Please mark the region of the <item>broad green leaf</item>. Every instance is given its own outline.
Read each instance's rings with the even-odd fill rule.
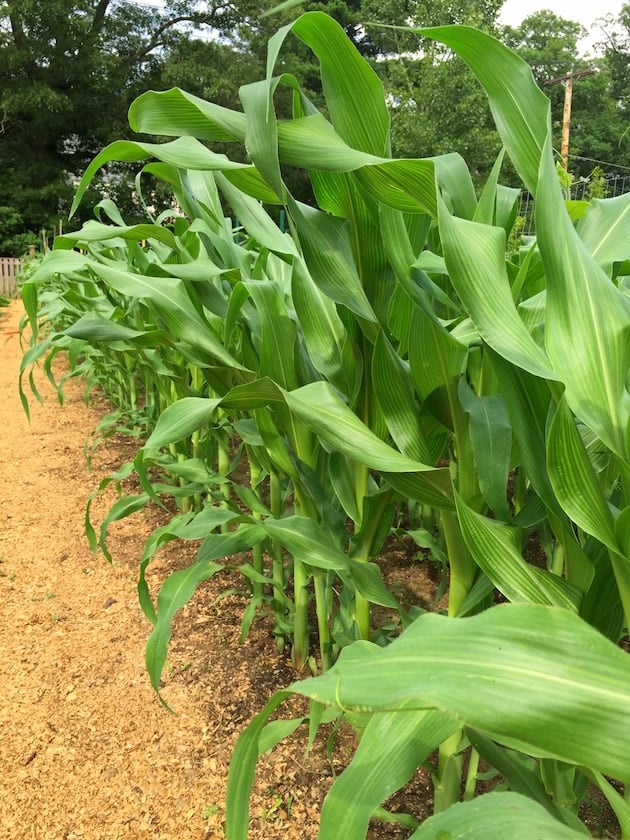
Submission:
[[[297,251],[294,243],[291,238],[283,234],[263,208],[255,199],[245,194],[230,182],[230,180],[221,173],[216,173],[215,178],[220,189],[233,211],[249,234],[263,246],[279,254],[297,256]]]
[[[264,521],[263,527],[271,537],[279,542],[294,556],[303,563],[316,568],[338,570],[344,570],[348,568],[348,558],[322,526],[308,517],[295,515],[280,519],[268,519]]]
[[[287,77],[278,77],[268,84],[263,80],[244,85],[239,90],[239,95],[246,117],[246,126],[245,145],[251,159],[266,180],[279,196],[283,196],[285,190],[280,169],[278,154],[278,129],[274,105],[274,94],[278,85]]]
[[[360,561],[349,558],[349,568],[352,581],[357,591],[368,601],[397,611],[402,610],[399,603],[383,581],[380,569],[377,563]]]
[[[506,782],[511,790],[526,797],[542,806],[553,817],[560,822],[564,822],[561,810],[548,795],[542,782],[536,761],[515,751],[499,746],[490,739],[467,727],[465,733],[472,746],[487,763],[498,771]]]
[[[224,567],[215,563],[197,563],[170,575],[162,585],[158,598],[158,606],[155,626],[147,642],[145,659],[152,686],[156,692],[160,690],[160,679],[166,660],[168,646],[172,631],[171,626],[173,617],[177,611],[188,602],[193,595],[199,583],[210,578]]]
[[[525,61],[494,38],[479,30],[464,26],[445,26],[413,30],[425,37],[433,38],[450,47],[470,66],[484,88],[487,95],[494,119],[508,154],[528,190],[535,195],[537,190],[540,159],[550,126],[549,101],[534,81],[531,70]]]
[[[630,192],[626,194],[607,199],[595,199],[591,202],[585,215],[578,225],[577,230],[584,244],[598,264],[608,271],[613,262],[622,262],[630,257]]]
[[[548,509],[562,519],[564,514],[552,488],[546,464],[546,425],[551,402],[551,397],[547,382],[512,365],[499,354],[489,351],[493,369],[500,383],[500,389],[506,403],[514,437],[518,445],[519,464],[532,484],[535,491]]]
[[[381,329],[375,342],[372,359],[372,380],[375,392],[392,438],[403,454],[425,463],[431,463],[431,456],[419,418],[419,408],[416,402],[408,363],[402,360],[395,351]]]
[[[534,755],[554,757],[565,762],[589,766],[624,781],[630,780],[630,767],[627,760],[630,738],[626,723],[630,710],[630,660],[626,654],[570,611],[554,607],[510,604],[494,607],[473,617],[453,619],[432,613],[423,614],[384,650],[363,642],[352,645],[350,658],[343,651],[337,664],[323,676],[292,684],[292,689],[315,700],[358,711],[393,711],[403,705],[405,709],[437,708],[505,745]],[[471,693],[471,678],[476,690]]]
[[[416,770],[439,745],[457,729],[457,723],[437,711],[414,711],[404,712],[404,708],[397,712],[374,715],[369,721],[350,764],[334,783],[324,801],[320,818],[319,838],[342,837],[346,840],[364,840],[370,819],[378,806],[407,782]]]
[[[445,811],[429,818],[411,836],[410,840],[476,840],[487,837],[496,840],[532,840],[536,838],[543,840],[584,840],[584,833],[555,820],[541,805],[518,793],[504,792],[493,792],[463,803],[457,803]]]
[[[340,25],[330,17],[321,12],[311,12],[303,15],[292,24],[281,29],[270,39],[267,68],[267,82],[271,86],[271,77],[281,46],[291,30],[308,45],[319,59],[322,84],[328,110],[336,131],[351,146],[362,151],[381,156],[388,154],[389,120],[382,84],[368,63],[364,61]]]
[[[243,525],[238,530],[224,534],[211,534],[204,542],[200,549],[196,562],[186,568],[173,573],[164,581],[158,594],[157,603],[156,623],[146,645],[146,663],[153,688],[158,691],[161,674],[166,660],[168,645],[172,632],[172,621],[176,613],[191,600],[198,585],[225,567],[212,561],[217,558],[228,556],[241,552],[250,548],[264,537],[264,533],[260,527],[255,525]]]
[[[145,143],[134,141],[119,140],[109,145],[93,159],[83,175],[74,198],[70,213],[71,218],[78,207],[89,184],[98,170],[109,162],[137,162],[153,157],[167,164],[183,169],[217,170],[240,169],[246,168],[250,165],[231,161],[224,155],[213,152],[193,137],[185,136],[163,144]]]
[[[221,407],[237,411],[250,411],[273,403],[282,401],[282,392],[276,383],[268,377],[253,380],[246,384],[233,387],[221,400]]]
[[[627,380],[630,363],[630,301],[617,289],[580,240],[563,208],[561,196],[552,181],[554,169],[550,141],[541,165],[540,181],[536,204],[536,218],[539,246],[547,278],[545,345],[556,372],[564,383],[567,402],[577,417],[593,429],[606,444],[623,459],[628,460],[626,432],[630,419],[630,397]]]
[[[260,752],[259,743],[270,717],[275,711],[291,694],[287,690],[275,693],[263,709],[254,719],[240,736],[232,754],[229,771],[226,816],[226,835],[229,840],[247,840],[249,833],[249,799],[254,779],[256,765]]]
[[[497,158],[483,188],[475,214],[472,220],[487,225],[495,225],[495,215],[498,181],[506,149],[502,149]]]
[[[296,336],[296,324],[289,316],[277,284],[271,281],[252,281],[244,283],[259,314],[261,340],[259,376],[270,378],[283,389],[292,390],[298,386],[294,351]]]
[[[520,536],[518,531],[512,527],[490,519],[475,512],[456,496],[457,511],[464,540],[476,563],[502,593],[513,603],[533,603],[559,606],[575,610],[579,603],[580,593],[570,586],[562,579],[545,570],[532,566],[525,561],[516,545],[516,541]]]
[[[421,399],[425,400],[438,389],[447,387],[455,380],[459,380],[465,366],[467,355],[467,348],[424,311],[418,307],[413,315],[409,345],[409,359],[414,385]],[[438,418],[447,428],[452,428],[451,410],[447,410],[449,417],[439,416]]]
[[[472,320],[483,338],[493,349],[514,364],[535,375],[548,379],[557,378],[543,351],[533,340],[522,321],[515,306],[506,269],[505,257],[506,241],[505,233],[502,229],[454,218],[441,203],[439,218],[440,230],[445,258],[451,280]]]
[[[245,140],[245,116],[241,113],[212,103],[176,88],[161,92],[150,91],[135,99],[129,111],[129,123],[134,132],[163,136],[185,136],[214,141]]]
[[[189,435],[194,431],[208,425],[214,416],[216,410],[220,403],[220,399],[212,399],[189,397],[180,400],[167,407],[160,416],[154,430],[145,444],[146,449],[158,448],[177,441]]]
[[[315,368],[339,390],[351,399],[355,396],[360,365],[353,348],[351,340],[332,300],[320,291],[301,262],[295,261],[292,279],[292,298],[300,323],[306,345]]]
[[[549,476],[558,500],[571,519],[579,526],[602,542],[613,552],[619,551],[615,534],[613,516],[605,498],[571,413],[564,398],[558,405],[549,430],[547,449],[547,457]]]
[[[92,342],[128,342],[136,345],[153,347],[169,343],[168,339],[162,331],[155,330],[145,331],[136,330],[121,323],[116,322],[93,311],[85,314],[71,326],[64,330],[62,334]]]
[[[510,463],[512,432],[504,400],[500,394],[477,396],[462,376],[458,392],[464,410],[469,414],[469,431],[480,490],[486,502],[497,517],[506,521],[510,519],[507,500],[507,486]]]
[[[117,237],[125,240],[136,241],[154,239],[172,248],[177,248],[177,241],[173,233],[167,228],[158,225],[146,224],[140,224],[132,226],[112,226],[89,220],[79,231],[67,233],[62,236],[60,242],[55,241],[56,247],[63,248],[66,241],[71,248],[78,242],[92,242],[107,241]]]
[[[321,291],[332,300],[345,306],[358,316],[369,322],[376,322],[377,318],[363,288],[354,258],[348,222],[289,199],[289,209],[294,220],[307,267],[313,280]]]
[[[390,472],[431,472],[435,469],[405,456],[382,441],[360,420],[327,383],[315,382],[284,395],[289,407],[310,429],[321,437],[328,444],[340,452],[369,467]]]
[[[358,480],[356,463],[339,452],[331,452],[329,462],[329,479],[336,495],[347,516],[355,523],[360,521],[362,516],[360,501],[357,497]],[[359,464],[358,469],[363,469]]]
[[[383,471],[382,476],[401,496],[418,501],[422,504],[441,510],[454,510],[453,486],[448,468],[435,468],[432,473],[420,472],[410,473],[398,472],[394,473]]]
[[[124,496],[116,501],[110,508],[107,514],[101,523],[100,530],[99,545],[104,555],[110,563],[113,558],[107,548],[106,539],[109,528],[111,524],[133,514],[145,508],[149,501],[149,496],[144,493],[140,494]]]
[[[219,337],[208,323],[197,311],[182,280],[166,277],[149,277],[109,265],[93,262],[89,267],[113,288],[120,293],[148,301],[163,321],[172,338],[186,342],[193,348],[206,352],[230,368],[244,370],[243,366],[225,349]]]

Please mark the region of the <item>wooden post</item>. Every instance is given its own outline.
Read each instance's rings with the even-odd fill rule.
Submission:
[[[561,152],[562,163],[564,170],[568,172],[568,163],[570,132],[571,106],[572,102],[573,80],[573,76],[569,75],[566,80],[565,85],[565,93],[563,113]]]
[[[572,71],[564,76],[558,77],[545,82],[546,85],[561,83],[565,86],[565,93],[563,113],[561,151],[562,164],[565,171],[568,171],[568,165],[570,134],[573,81],[578,78],[595,73],[594,69],[587,68],[579,71]]]

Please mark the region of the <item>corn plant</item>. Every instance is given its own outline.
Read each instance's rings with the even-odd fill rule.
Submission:
[[[175,614],[231,554],[253,548],[252,563],[240,567],[253,585],[252,609],[270,603],[279,635],[291,625],[293,661],[299,672],[310,657],[308,602],[315,598],[322,674],[278,694],[244,733],[233,757],[228,796],[228,835],[235,840],[247,836],[248,797],[257,757],[280,736],[266,721],[290,692],[311,698],[314,731],[325,704],[363,733],[355,758],[333,786],[322,809],[320,836],[362,837],[383,802],[436,750],[435,815],[412,836],[583,836],[576,810],[589,782],[601,788],[619,819],[624,838],[630,836],[629,804],[605,776],[627,783],[628,659],[617,645],[630,619],[629,382],[628,197],[592,201],[575,226],[565,206],[554,166],[548,103],[521,60],[487,35],[461,26],[419,30],[467,60],[487,94],[505,148],[480,196],[460,156],[399,160],[390,156],[388,112],[379,79],[330,17],[308,12],[270,40],[267,79],[241,88],[241,112],[221,107],[176,90],[140,96],[129,112],[132,128],[176,139],[160,144],[121,141],[105,149],[86,171],[75,205],[98,168],[111,160],[152,161],[143,169],[169,182],[186,217],[169,230],[158,220],[132,228],[94,223],[61,241],[24,293],[32,323],[37,324],[37,284],[60,273],[73,279],[61,309],[66,317],[77,296],[108,299],[32,350],[24,364],[90,338],[116,352],[141,349],[149,369],[161,344],[178,364],[166,365],[171,391],[134,463],[145,493],[115,506],[103,526],[164,491],[149,475],[157,464],[181,481],[180,490],[196,502],[150,538],[140,564],[139,595],[154,628],[146,649],[152,683],[157,689]],[[437,522],[449,568],[448,616],[406,614],[384,585],[376,562],[397,505],[422,510],[424,523]],[[319,58],[327,114],[317,111],[293,76],[273,74],[285,39],[302,39]],[[162,541],[175,538],[204,539],[194,564],[164,581],[155,605],[145,582],[145,569]],[[517,214],[516,192],[499,184],[505,154],[536,201],[537,240],[506,248]],[[399,611],[403,633],[385,649],[370,643],[372,602]],[[499,771],[511,791],[473,800],[480,756]],[[285,165],[309,171],[317,206],[303,205],[291,195],[282,176]],[[231,480],[227,441],[236,435],[248,457],[252,482],[248,489]],[[238,163],[208,148],[214,140],[245,145],[252,163]],[[277,120],[273,98],[283,85],[293,93],[293,118]],[[223,215],[222,201],[241,222],[237,238]],[[289,236],[275,222],[279,206],[288,214]],[[462,804],[463,751],[470,755]],[[509,604],[493,607],[497,590]],[[133,312],[133,327],[117,320]],[[99,292],[80,291],[88,279]]]

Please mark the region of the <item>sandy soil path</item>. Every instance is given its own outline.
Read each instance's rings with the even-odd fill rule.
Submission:
[[[85,405],[81,384],[69,382],[64,406],[60,408],[48,383],[41,386],[47,402],[42,406],[32,400],[32,422],[28,423],[18,398],[17,383],[21,354],[17,329],[23,308],[16,301],[0,322],[0,462],[3,480],[0,486],[0,837],[7,838],[196,838],[212,835],[208,820],[201,817],[205,807],[221,800],[224,789],[207,741],[209,731],[202,704],[192,703],[185,686],[171,686],[169,696],[180,711],[177,717],[164,712],[148,685],[143,658],[148,625],[139,611],[131,566],[119,561],[112,566],[91,554],[84,535],[83,517],[86,499],[97,483],[97,475],[109,472],[108,455],[115,461],[117,453],[101,451],[95,473],[88,470],[82,455],[85,436],[98,420],[98,411]],[[128,554],[137,557],[145,535],[139,526],[118,536]]]

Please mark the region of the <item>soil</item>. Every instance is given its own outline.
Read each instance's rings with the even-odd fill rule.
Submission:
[[[23,306],[17,300],[0,313],[0,426],[2,433],[0,504],[0,787],[0,840],[107,840],[157,838],[164,840],[206,840],[223,837],[226,782],[231,754],[239,734],[274,692],[297,679],[286,654],[280,654],[264,616],[256,620],[244,644],[239,642],[241,620],[247,601],[241,577],[231,571],[206,582],[177,618],[160,692],[175,714],[167,712],[150,686],[144,663],[144,647],[151,627],[139,608],[136,591],[138,564],[146,538],[165,519],[162,511],[150,508],[112,526],[108,543],[114,562],[92,554],[84,533],[85,504],[102,479],[134,457],[136,444],[118,435],[97,447],[89,468],[83,451],[86,439],[109,408],[104,400],[87,394],[76,379],[67,380],[63,407],[41,371],[34,376],[45,403],[30,399],[30,425],[19,401],[17,383],[22,351],[18,332]],[[352,732],[341,731],[329,756],[325,734],[306,755],[306,733],[297,733],[260,760],[251,805],[251,839],[316,839],[320,805],[334,777],[347,764],[355,744]],[[399,541],[389,543],[383,566],[387,583],[406,606],[435,607],[441,572],[433,565],[416,561],[416,551]],[[407,787],[387,804],[390,811],[405,810],[422,820],[432,812],[432,788],[428,774],[421,768]],[[165,575],[192,562],[197,545],[170,542],[150,565],[149,580],[154,596]],[[369,840],[409,837],[409,830],[379,823],[370,828]],[[112,487],[94,500],[93,520],[103,518],[116,497]],[[297,697],[283,713],[289,717],[307,713],[306,705]]]

